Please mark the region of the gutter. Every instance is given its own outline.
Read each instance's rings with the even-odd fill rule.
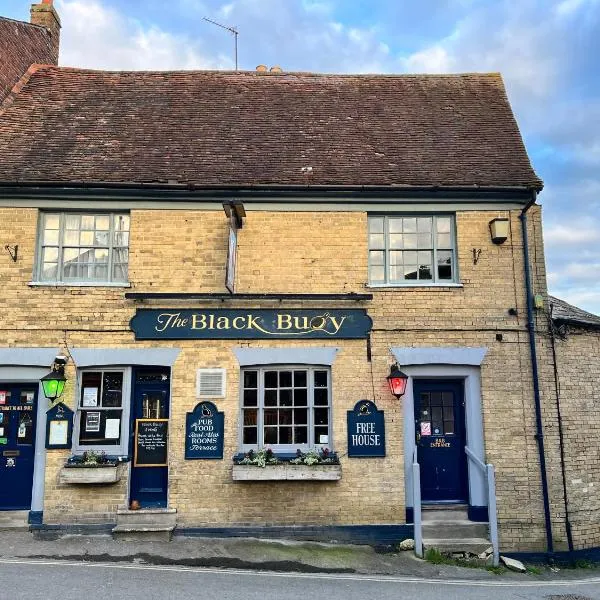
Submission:
[[[527,212],[536,201],[538,192],[532,191],[530,200],[521,212],[520,217],[522,228],[523,250],[527,313],[527,322],[532,370],[535,412],[536,432],[535,438],[537,442],[538,448],[543,499],[546,540],[548,558],[553,559],[554,551],[548,484],[544,444],[544,437],[541,406],[538,365],[535,336],[535,327],[533,303],[533,294],[531,280],[531,273],[527,225]]]

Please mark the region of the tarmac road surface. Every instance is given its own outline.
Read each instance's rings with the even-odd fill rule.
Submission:
[[[421,600],[461,600],[532,599],[555,600],[600,600],[600,577],[594,576],[573,580],[533,581],[490,580],[422,579],[413,577],[360,575],[283,573],[145,565],[92,563],[22,559],[0,559],[0,600],[157,600],[293,600],[323,599],[332,600],[396,600],[417,598]]]

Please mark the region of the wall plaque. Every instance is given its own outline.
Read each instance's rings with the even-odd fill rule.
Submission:
[[[296,309],[284,310],[262,309],[224,309],[202,310],[154,309],[139,309],[129,324],[137,340],[155,339],[349,339],[366,338],[372,327],[372,321],[364,309]]]
[[[348,457],[385,457],[385,426],[384,411],[380,411],[372,401],[366,400],[362,400],[357,402],[353,410],[347,412],[348,440]]]
[[[60,402],[47,411],[46,439],[45,445],[46,449],[71,449],[74,412],[62,402]]]
[[[217,408],[213,403],[204,401],[197,404],[193,411],[186,413],[185,459],[222,459],[224,442],[224,412],[218,412]]]
[[[135,428],[134,466],[153,467],[160,467],[167,466],[168,450],[168,419],[136,419]]]

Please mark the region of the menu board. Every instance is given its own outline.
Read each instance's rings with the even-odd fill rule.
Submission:
[[[168,450],[168,419],[137,419],[135,429],[134,466],[153,467],[160,467],[167,466]]]

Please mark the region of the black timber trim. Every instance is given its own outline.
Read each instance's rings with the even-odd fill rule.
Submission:
[[[283,293],[279,294],[275,293],[199,293],[167,292],[125,292],[125,298],[129,300],[217,300],[223,301],[230,300],[248,300],[252,301],[259,300],[292,301],[368,301],[373,299],[373,294],[360,294],[356,293],[336,294],[321,294]]]
[[[527,203],[531,196],[531,189],[524,186],[489,187],[471,186],[383,186],[374,185],[352,186],[318,185],[310,186],[257,185],[253,186],[198,186],[190,184],[134,183],[36,182],[0,182],[0,197],[8,197],[12,199],[29,199],[36,198],[57,199],[90,198],[110,200],[138,199],[160,201],[208,201],[221,202],[223,198],[234,198],[249,202],[279,202],[283,200],[290,203],[311,201],[320,202],[356,202],[367,201],[380,202],[389,199],[406,199],[414,201],[457,200],[468,202],[494,201]]]

